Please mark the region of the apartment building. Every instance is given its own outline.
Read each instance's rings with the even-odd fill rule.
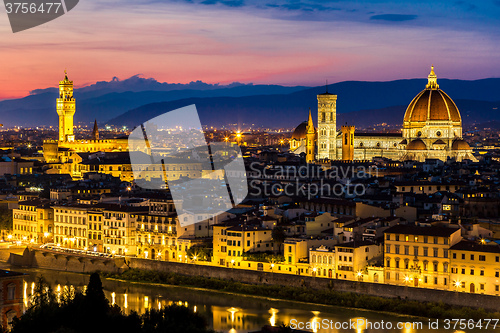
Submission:
[[[148,207],[138,206],[140,207],[116,205],[110,205],[103,210],[103,246],[105,252],[118,255],[136,255],[136,231],[140,214],[147,212]]]
[[[89,246],[87,232],[88,234],[88,226],[87,222],[88,218],[87,213],[91,207],[90,205],[76,204],[66,204],[64,205],[56,205],[52,206],[54,213],[54,242],[59,246],[67,248],[71,248],[87,250]]]
[[[174,201],[170,198],[158,198],[151,199],[147,211],[141,212],[137,214],[136,242],[136,255],[141,258],[175,261],[179,260],[177,252],[178,224],[179,223],[175,208]]]
[[[13,210],[13,232],[12,239],[20,241],[34,243],[44,243],[51,242],[53,238],[54,224],[54,217],[52,209],[49,202],[47,200],[39,199],[32,199],[34,200],[23,201],[19,202],[18,208]]]
[[[102,211],[95,209],[89,209],[87,215],[88,213],[88,248],[93,251],[98,252],[104,252],[104,248],[103,223],[104,214]]]
[[[477,293],[500,296],[500,244],[482,239],[475,241],[463,240],[454,245],[450,249],[450,263],[451,269],[450,282],[450,290],[471,293]]]
[[[449,289],[450,283],[450,248],[461,240],[461,231],[458,227],[453,227],[402,225],[396,225],[384,231],[385,244],[384,249],[385,277],[385,283],[418,287],[437,289]]]
[[[272,238],[272,230],[261,226],[254,221],[247,221],[248,224],[238,225],[214,225],[214,232],[213,242],[214,252],[212,262],[216,263],[220,265],[229,267],[234,266],[240,266],[243,259],[243,255],[248,252],[252,253],[259,252],[275,252],[275,247]]]
[[[356,280],[362,281],[365,273],[372,260],[382,255],[382,246],[371,241],[352,241],[345,243],[335,245],[335,265],[336,263],[335,277],[339,279]]]

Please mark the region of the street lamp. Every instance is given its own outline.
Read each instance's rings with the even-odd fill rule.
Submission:
[[[458,293],[459,288],[461,284],[462,283],[458,280],[456,280],[454,284],[455,288],[456,286],[456,290]]]

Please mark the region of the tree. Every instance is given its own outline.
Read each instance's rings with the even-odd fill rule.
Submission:
[[[33,292],[31,303],[31,307],[36,309],[37,308],[41,308],[48,305],[55,303],[55,296],[50,286],[44,278],[43,276],[39,276]]]
[[[134,312],[125,316],[118,305],[111,306],[105,296],[99,274],[93,273],[90,278],[85,295],[80,292],[63,296],[60,302],[57,301],[52,291],[44,279],[40,277],[35,288],[32,306],[19,318],[14,318],[11,333],[83,333],[92,332],[99,333],[103,332],[138,333],[182,333],[186,332],[195,333],[209,333],[213,331],[206,328],[206,320],[198,314],[185,307],[177,306],[172,306],[158,310],[150,310],[141,316]]]
[[[278,244],[278,253],[281,253],[281,246],[284,242],[286,238],[286,236],[285,232],[283,228],[279,226],[277,226],[273,229],[272,234],[272,240]]]
[[[86,303],[91,304],[93,309],[100,313],[106,312],[110,309],[109,303],[103,291],[102,282],[98,273],[93,273],[90,277],[85,296]]]

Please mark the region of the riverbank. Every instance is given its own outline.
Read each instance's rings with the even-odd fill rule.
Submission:
[[[461,307],[448,305],[441,302],[421,302],[398,298],[387,298],[360,294],[349,292],[334,291],[331,287],[326,290],[321,290],[304,287],[300,288],[287,286],[273,285],[259,285],[249,284],[228,280],[198,276],[187,276],[174,273],[169,273],[136,269],[131,269],[119,274],[102,272],[102,277],[137,282],[143,282],[166,285],[174,285],[207,289],[227,292],[244,295],[253,295],[291,301],[296,301],[334,306],[338,306],[416,316],[442,319],[446,318],[471,319],[500,318],[500,313],[495,313],[469,307]]]
[[[36,249],[27,249],[20,255],[12,253],[8,261],[11,265],[19,267],[47,269],[81,273],[90,273],[97,271],[131,281],[139,281],[199,287],[214,290],[225,290],[240,294],[269,296],[285,300],[294,300],[329,305],[333,305],[437,318],[456,318],[479,319],[500,312],[500,302],[497,296],[408,287],[383,284],[322,278],[238,269],[134,258],[112,260],[108,259],[80,257],[74,254],[58,253]]]
[[[393,325],[400,323],[424,323],[424,328],[418,329],[418,333],[434,333],[435,331],[427,327],[428,318],[401,315],[387,312],[375,311],[278,299],[267,296],[247,295],[189,286],[171,285],[139,281],[131,281],[102,277],[104,291],[109,301],[120,306],[125,313],[129,314],[134,311],[140,314],[144,313],[147,309],[167,306],[171,304],[182,304],[208,318],[212,328],[217,332],[225,333],[240,332],[254,332],[269,324],[277,326],[294,322],[324,322],[343,323],[352,320],[363,319],[372,323],[384,321]],[[25,280],[28,286],[37,281],[39,276],[44,276],[54,290],[74,287],[77,290],[82,290],[88,284],[89,274],[34,268],[21,268],[20,271],[27,273]],[[317,330],[321,333],[335,333],[339,330],[326,328]],[[393,333],[394,329],[379,329],[378,333]],[[468,330],[469,333],[482,333],[481,330]]]

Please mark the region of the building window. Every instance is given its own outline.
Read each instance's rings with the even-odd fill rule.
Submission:
[[[456,259],[456,253],[453,253],[452,255],[453,259]]]
[[[471,269],[470,271],[470,275],[474,275],[474,269]]]
[[[15,298],[15,293],[16,289],[15,285],[12,284],[8,286],[7,295],[7,299],[10,300],[14,300]]]
[[[479,261],[485,261],[486,259],[485,255],[479,255]]]

